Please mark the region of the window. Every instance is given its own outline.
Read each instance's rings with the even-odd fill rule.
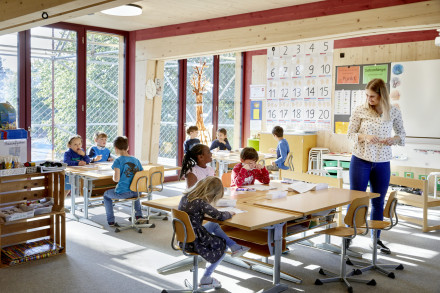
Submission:
[[[11,34],[0,36],[0,103],[8,102],[16,109],[17,119],[19,114],[18,101],[18,38],[16,33]]]

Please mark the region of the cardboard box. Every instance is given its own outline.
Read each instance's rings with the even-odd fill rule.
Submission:
[[[19,157],[20,162],[24,163],[28,161],[27,156],[27,140],[25,139],[13,139],[9,140],[0,140],[0,155],[5,156],[15,156]]]

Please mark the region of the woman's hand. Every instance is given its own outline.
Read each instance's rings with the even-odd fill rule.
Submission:
[[[363,141],[367,141],[365,142],[375,144],[381,143],[381,142],[377,136],[373,135],[364,134],[363,137]]]
[[[381,141],[384,144],[389,146],[397,144],[398,140],[400,140],[400,137],[395,137],[397,136],[393,137],[387,138]]]

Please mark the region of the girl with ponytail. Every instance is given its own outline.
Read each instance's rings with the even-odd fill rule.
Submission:
[[[182,163],[182,167],[179,178],[185,177],[187,183],[187,187],[189,188],[195,185],[199,181],[209,176],[214,176],[215,172],[213,167],[206,165],[212,161],[212,155],[208,146],[201,144],[196,144],[184,155]]]

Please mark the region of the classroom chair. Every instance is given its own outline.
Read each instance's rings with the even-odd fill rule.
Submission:
[[[316,279],[315,285],[323,285],[324,283],[337,282],[344,282],[348,288],[348,292],[353,292],[353,289],[348,281],[363,283],[374,286],[376,283],[375,279],[367,280],[359,279],[350,277],[355,274],[355,270],[354,270],[347,274],[346,271],[346,244],[348,239],[352,239],[358,235],[366,235],[369,229],[367,221],[368,208],[369,204],[369,198],[358,198],[353,201],[350,206],[344,219],[344,221],[347,226],[340,226],[319,231],[314,233],[342,237],[342,251],[341,256],[340,271],[339,275],[324,269],[320,267],[319,273],[322,275],[330,275],[330,278],[320,279]],[[359,228],[366,227],[365,231]]]
[[[187,213],[176,209],[172,209],[172,214],[173,218],[172,222],[173,230],[173,236],[171,242],[171,247],[175,250],[181,250],[184,255],[193,257],[193,266],[191,270],[190,270],[193,274],[193,280],[192,284],[185,278],[185,286],[189,289],[175,289],[173,290],[163,289],[161,293],[187,292],[202,292],[206,290],[198,288],[198,254],[185,251],[185,246],[195,240],[195,234],[189,217]],[[181,243],[182,247],[175,243],[175,239],[176,240]]]
[[[131,198],[119,200],[120,202],[131,201],[131,213],[130,220],[131,224],[126,226],[118,227],[115,230],[115,232],[119,232],[123,230],[131,229],[135,229],[138,233],[142,233],[141,228],[154,228],[156,224],[148,224],[150,223],[142,224],[138,224],[135,215],[135,201],[145,196],[142,194],[148,192],[148,181],[150,173],[147,169],[143,171],[136,172],[134,177],[130,186],[130,190],[136,192],[138,196]]]
[[[368,265],[364,267],[356,270],[354,274],[361,274],[366,271],[371,270],[376,270],[389,277],[393,279],[395,278],[395,274],[384,269],[386,268],[393,268],[397,270],[403,270],[404,268],[402,264],[377,264],[377,233],[373,233],[373,245],[374,245],[372,257],[372,261],[367,263],[353,260],[347,259],[346,263],[349,265],[354,265],[359,266]],[[395,226],[398,222],[398,217],[396,212],[397,200],[396,196],[397,192],[393,190],[390,194],[386,205],[383,214],[385,218],[389,218],[390,221],[386,221],[368,220],[368,228],[376,232],[376,230],[389,230]],[[394,223],[393,218],[396,218]]]
[[[152,197],[153,191],[161,192],[163,189],[163,181],[164,167],[162,166],[147,166],[143,168],[151,173],[150,174],[149,180],[150,184],[148,185],[147,198],[148,200],[152,200]],[[169,216],[165,215],[161,215],[161,212],[155,213],[151,213],[150,207],[147,207],[147,216],[148,220],[152,219],[156,219],[167,220]]]
[[[293,153],[291,152],[290,151],[287,157],[285,162],[285,166],[289,167],[289,169],[287,170],[294,171],[293,158]]]
[[[223,173],[221,180],[224,188],[229,188],[231,185],[231,177],[232,173],[230,172],[226,173]]]

